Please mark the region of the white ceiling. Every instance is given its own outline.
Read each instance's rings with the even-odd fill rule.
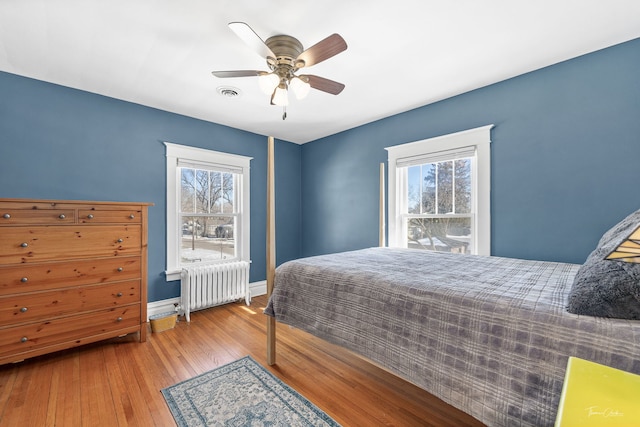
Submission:
[[[609,46],[640,37],[640,0],[261,0],[0,0],[0,70],[88,91],[293,142],[304,143]],[[345,83],[345,91],[336,96],[314,90],[302,101],[291,100],[284,122],[281,107],[269,106],[269,98],[260,91],[256,77],[221,79],[211,76],[211,70],[267,69],[265,62],[226,26],[231,21],[246,21],[263,40],[280,33],[297,37],[307,48],[333,33],[340,33],[349,45],[347,51],[303,71]],[[242,93],[238,98],[223,97],[216,92],[219,86],[233,86]]]

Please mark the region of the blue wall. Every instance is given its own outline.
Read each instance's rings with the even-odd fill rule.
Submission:
[[[303,233],[302,256],[348,250],[378,245],[378,165],[387,159],[385,147],[446,134],[489,124],[497,125],[492,131],[492,255],[582,263],[604,231],[628,214],[640,207],[640,167],[640,38],[590,54],[316,141],[304,145],[302,149]]]
[[[106,97],[0,72],[0,197],[152,202],[155,206],[149,209],[149,302],[179,296],[179,282],[166,282],[164,273],[166,266],[165,245],[166,192],[165,141],[253,157],[251,164],[251,282],[264,280],[266,273],[265,250],[266,178],[266,137]],[[300,252],[300,176],[301,158],[300,145],[277,141],[276,150],[278,198],[276,212],[278,263],[298,257]]]

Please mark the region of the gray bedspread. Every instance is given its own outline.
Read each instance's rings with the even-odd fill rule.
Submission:
[[[640,321],[601,318],[576,315],[566,312],[567,296],[579,265],[525,260],[440,253],[407,249],[371,248],[356,251],[306,258],[285,263],[276,270],[274,290],[265,312],[281,322],[303,330],[358,353],[433,394],[490,426],[550,426],[554,424],[568,356],[574,356],[640,374]]]

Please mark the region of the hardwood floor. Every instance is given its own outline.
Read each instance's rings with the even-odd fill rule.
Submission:
[[[250,308],[240,302],[192,313],[190,324],[179,322],[174,329],[149,335],[146,343],[138,343],[136,334],[31,359],[19,363],[0,366],[0,426],[176,426],[161,393],[161,389],[248,355],[266,367],[266,317],[261,313],[267,300],[263,297],[255,297]],[[344,426],[483,426],[480,422],[455,409],[420,389],[382,370],[347,351],[327,343],[303,332],[278,324],[277,364],[269,370],[318,406]]]

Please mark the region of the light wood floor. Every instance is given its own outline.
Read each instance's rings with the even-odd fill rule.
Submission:
[[[190,324],[180,321],[174,329],[150,335],[146,343],[138,343],[136,334],[32,359],[16,364],[0,366],[0,426],[176,426],[161,393],[161,389],[248,355],[266,367],[266,318],[262,313],[266,297],[256,297],[249,308],[240,303],[227,305],[193,313]],[[278,344],[277,365],[268,368],[274,374],[317,405],[344,426],[478,426],[482,424],[414,386],[382,370],[344,350],[297,330],[278,324]]]

